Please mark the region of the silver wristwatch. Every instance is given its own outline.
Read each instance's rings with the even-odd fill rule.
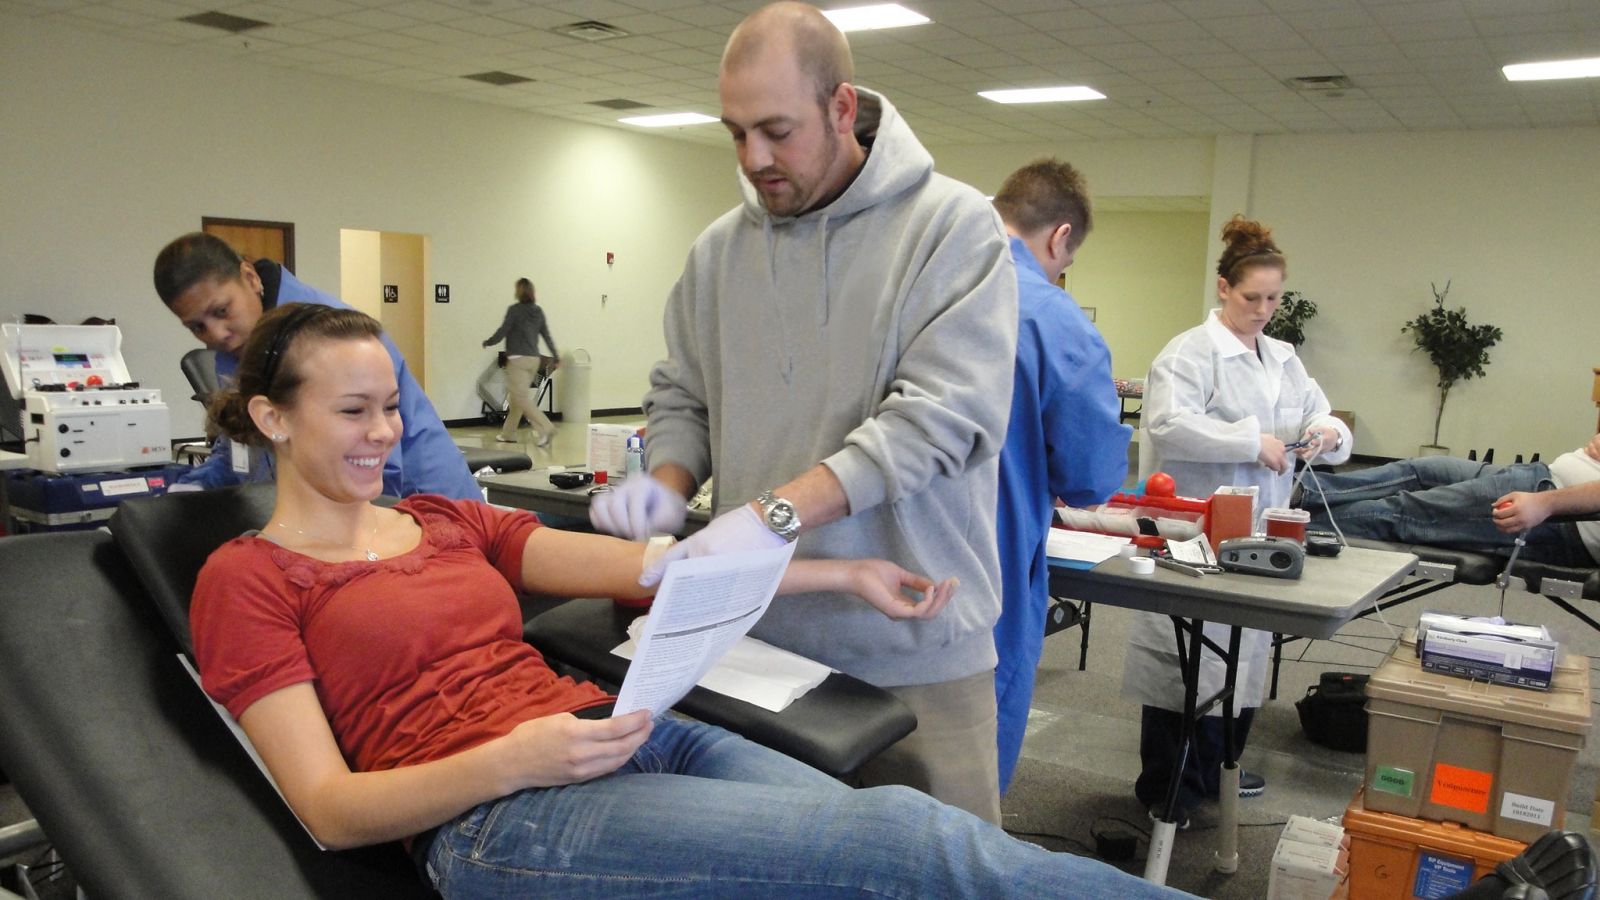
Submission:
[[[756,502],[760,505],[762,521],[769,529],[787,542],[795,542],[801,527],[801,523],[795,506],[788,500],[775,497],[772,491],[768,490],[759,495]]]

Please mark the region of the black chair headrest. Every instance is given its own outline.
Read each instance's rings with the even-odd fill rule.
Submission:
[[[131,499],[120,504],[109,523],[110,530],[184,652],[193,658],[193,645],[189,627],[188,609],[198,575],[210,554],[226,542],[246,532],[263,527],[271,516],[275,501],[275,487],[270,482],[207,491],[171,493],[163,496]]]
[[[187,352],[180,360],[180,368],[194,391],[192,397],[203,405],[208,406],[211,398],[220,388],[215,366],[215,351],[208,348],[197,348]]]

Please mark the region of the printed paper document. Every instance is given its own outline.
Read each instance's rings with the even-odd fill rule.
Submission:
[[[638,641],[638,645],[614,707],[614,715],[620,716],[639,709],[648,709],[658,717],[684,696],[734,643],[744,636],[767,609],[794,551],[793,543],[774,550],[706,556],[673,562],[667,568]]]

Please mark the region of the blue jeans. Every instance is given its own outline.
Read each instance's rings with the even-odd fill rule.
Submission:
[[[1384,541],[1421,544],[1503,555],[1511,553],[1515,536],[1499,532],[1491,518],[1492,504],[1511,491],[1537,492],[1555,488],[1547,466],[1541,462],[1501,466],[1448,457],[1423,457],[1395,461],[1378,467],[1305,479],[1299,506],[1311,513],[1310,529],[1332,530],[1325,502],[1332,508],[1332,517],[1347,536]],[[1550,564],[1583,567],[1595,565],[1573,524],[1544,522],[1530,531],[1521,558]]]
[[[712,726],[667,718],[658,721],[648,742],[619,771],[583,784],[523,791],[473,808],[440,828],[427,854],[427,869],[444,898],[574,897],[805,898],[874,896],[913,898],[1086,897],[1150,898],[1188,896],[1086,858],[1050,852],[1012,838],[998,828],[909,788],[888,787],[854,790],[798,762]]]

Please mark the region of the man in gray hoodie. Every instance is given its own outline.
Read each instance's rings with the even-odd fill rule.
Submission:
[[[600,529],[635,537],[680,529],[686,497],[714,472],[716,518],[706,529],[673,548],[647,580],[674,558],[776,546],[798,537],[800,557],[885,557],[916,573],[961,579],[956,598],[931,621],[891,622],[843,594],[804,594],[773,605],[752,634],[893,691],[918,714],[919,729],[861,772],[865,783],[904,783],[998,823],[993,625],[999,613],[1001,588],[995,535],[997,460],[1008,418],[1017,325],[1017,282],[1004,229],[978,191],[932,172],[932,159],[885,97],[853,86],[848,43],[814,7],[782,2],[752,13],[731,35],[718,77],[723,119],[738,152],[744,203],[715,221],[696,241],[665,312],[668,359],[655,366],[646,398],[648,472],[595,503],[592,518]]]

